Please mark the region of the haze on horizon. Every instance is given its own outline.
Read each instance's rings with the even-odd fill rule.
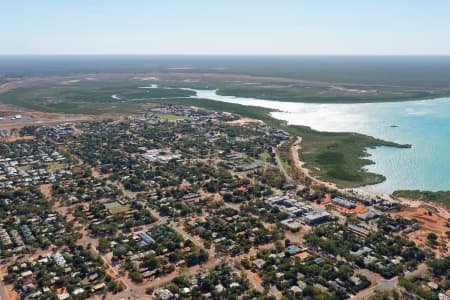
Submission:
[[[284,1],[252,0],[241,1],[163,0],[146,1],[92,0],[64,1],[52,0],[15,0],[1,4],[0,17],[2,21],[0,54],[212,54],[284,54],[405,55],[450,55],[450,2],[443,0],[429,2],[416,0],[342,1],[321,0],[315,1],[288,0]]]

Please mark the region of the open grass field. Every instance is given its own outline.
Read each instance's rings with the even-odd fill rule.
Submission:
[[[105,208],[107,209],[111,209],[119,207],[121,207],[121,204],[119,202],[115,201],[112,202],[104,203]]]
[[[129,205],[121,205],[119,202],[115,201],[113,202],[106,203],[104,204],[105,208],[109,210],[111,214],[117,214],[125,212],[131,209]]]
[[[184,120],[188,118],[186,116],[182,116],[169,114],[159,114],[158,117],[160,119],[170,121]]]
[[[55,172],[55,171],[63,169],[67,167],[67,164],[58,162],[54,162],[47,164],[47,169],[51,172]]]
[[[128,205],[121,205],[121,206],[110,208],[109,209],[110,213],[114,215],[114,214],[118,214],[128,212],[126,211],[130,210],[130,206]]]

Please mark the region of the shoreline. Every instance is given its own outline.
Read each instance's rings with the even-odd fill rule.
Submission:
[[[423,101],[432,101],[437,99],[446,98],[450,98],[450,92],[446,93],[440,94],[433,96],[422,96],[403,98],[396,98],[370,99],[358,101],[357,99],[350,99],[350,101],[331,101],[313,100],[303,99],[295,101],[288,99],[279,99],[275,100],[267,98],[254,98],[256,99],[270,101],[277,101],[285,103],[293,103],[316,104],[334,104],[339,105],[362,104],[390,103],[410,102]],[[241,97],[245,98],[245,96],[243,95],[220,93],[220,89],[217,89],[217,95],[221,96],[236,97]],[[246,98],[251,98],[250,96]]]
[[[290,149],[291,155],[294,161],[294,166],[302,172],[305,176],[306,177],[310,179],[316,183],[324,186],[328,188],[333,189],[339,190],[339,189],[335,183],[330,182],[321,180],[312,175],[310,170],[303,165],[307,164],[305,162],[300,160],[298,151],[302,149],[301,143],[303,139],[301,136],[297,136],[295,141],[292,145]]]
[[[298,150],[307,147],[303,145],[306,140],[310,147],[311,141],[327,137],[327,143],[348,137],[358,141],[354,148],[359,149],[358,153],[351,153],[353,157],[352,159],[359,164],[350,166],[348,170],[355,171],[360,178],[354,179],[337,179],[337,182],[332,180],[323,180],[310,175],[316,172],[303,166],[307,163],[314,163],[314,159],[310,158],[305,160],[302,156],[304,162],[299,165],[302,171],[309,177],[314,177],[317,182],[325,183],[330,187],[335,188],[339,185],[343,186],[360,187],[373,185],[384,181],[385,180],[383,175],[371,173],[359,168],[374,163],[368,157],[366,151],[371,148],[385,146],[403,148],[410,148],[412,145],[401,144],[387,141],[363,134],[348,132],[334,132],[315,130],[308,126],[294,125],[288,125],[287,122],[272,116],[272,112],[277,111],[274,109],[238,104],[219,100],[196,98],[188,99],[149,99],[148,102],[171,103],[208,107],[212,109],[216,109],[233,112],[249,118],[256,119],[266,122],[270,126],[280,128],[297,137],[301,136],[302,140],[296,142],[297,150],[295,154],[298,156]],[[136,73],[131,74],[102,74],[92,75],[81,74],[66,76],[30,77],[18,80],[18,86],[13,87],[6,82],[6,91],[22,87],[25,85],[41,85],[50,81],[55,82],[59,82],[63,79],[75,80],[77,78],[84,78],[87,76],[91,76],[101,79],[112,79],[135,78]],[[176,77],[191,75],[184,73],[145,73],[153,75],[162,75],[166,78],[176,74]],[[328,167],[319,165],[318,171],[326,171]],[[5,92],[5,85],[0,86],[0,93]],[[200,79],[206,74],[196,74]],[[230,75],[220,75],[216,77],[222,78]],[[216,102],[216,105],[211,105],[210,102]],[[404,101],[417,101],[408,99]],[[161,78],[155,78],[157,81]],[[433,100],[427,97],[429,101]],[[30,82],[26,81],[31,78]],[[299,142],[303,142],[301,146]]]
[[[450,219],[450,212],[448,208],[444,205],[438,202],[427,201],[404,197],[397,197],[392,194],[372,192],[361,189],[364,187],[348,188],[341,188],[337,187],[335,183],[320,180],[315,177],[311,174],[309,169],[304,166],[305,162],[300,160],[298,156],[298,152],[301,148],[302,137],[298,136],[296,140],[293,144],[290,149],[292,157],[294,161],[294,166],[302,172],[306,177],[310,179],[315,183],[330,189],[334,189],[338,191],[348,193],[348,192],[362,195],[367,196],[371,198],[380,198],[390,200],[396,200],[400,202],[400,204],[405,205],[410,208],[425,208],[430,207],[434,210],[436,214],[446,219]]]

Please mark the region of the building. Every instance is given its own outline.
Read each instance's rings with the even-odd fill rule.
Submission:
[[[296,245],[290,245],[287,247],[287,251],[290,255],[294,255],[300,253],[304,251],[305,250],[301,248]]]
[[[262,259],[257,259],[253,261],[253,265],[258,269],[262,269],[263,265],[264,267],[265,261]]]
[[[434,290],[438,290],[439,289],[439,285],[437,283],[433,282],[431,282],[431,281],[427,283],[427,285],[430,289]]]
[[[60,266],[64,266],[66,265],[66,261],[65,259],[60,253],[56,252],[51,255],[52,259],[56,262],[56,264]]]
[[[414,223],[408,228],[404,230],[404,233],[407,234],[411,233],[420,229],[421,227],[420,223],[416,223],[418,222]]]
[[[361,256],[368,254],[372,252],[372,249],[368,247],[365,246],[361,248],[356,251],[350,251],[351,256],[352,255]]]
[[[302,289],[298,286],[293,286],[289,288],[289,291],[295,294],[296,293],[300,293],[304,290]]]
[[[356,207],[355,203],[352,202],[341,198],[340,197],[336,197],[332,199],[332,203],[335,205],[348,209],[354,209]]]
[[[141,240],[139,244],[141,247],[150,244],[155,243],[155,241],[147,232],[143,231],[137,233],[137,235]]]
[[[85,292],[86,291],[82,288],[78,288],[76,289],[71,293],[74,295],[79,295]]]
[[[317,257],[319,258],[316,258],[312,261],[315,261],[313,262],[319,265],[323,264],[324,262],[325,264],[325,260],[321,257]]]
[[[370,233],[370,231],[362,227],[350,224],[349,226],[348,224],[348,229],[354,233],[360,236],[364,237],[369,235]]]
[[[0,231],[0,238],[1,242],[4,247],[8,247],[12,245],[12,241],[7,231],[3,228],[1,228]]]
[[[258,162],[254,162],[252,163],[248,163],[250,164],[243,165],[238,168],[241,171],[246,172],[256,170],[263,167],[264,166],[260,163]]]
[[[361,221],[366,221],[370,220],[375,219],[381,216],[383,214],[380,211],[376,210],[372,210],[365,213],[362,213],[357,215],[358,219],[363,220]]]
[[[106,287],[105,283],[100,283],[98,284],[93,286],[92,289],[95,291],[93,292],[97,292],[104,289]]]
[[[174,297],[173,293],[170,290],[166,289],[158,289],[154,291],[153,295],[154,297],[158,297],[163,300],[168,300]]]
[[[172,153],[170,149],[150,149],[152,150],[147,150],[146,153],[142,154],[141,155],[142,158],[147,161],[153,163],[167,163],[171,160],[177,160],[181,159],[182,156],[179,154]]]
[[[322,212],[315,211],[317,212],[310,213],[304,216],[303,219],[305,223],[312,226],[315,225],[321,224],[327,222],[331,220],[331,214],[325,211],[320,211]]]
[[[264,200],[265,203],[271,206],[278,205],[283,205],[285,201],[290,199],[290,197],[288,196],[277,196],[279,197],[274,197]]]
[[[59,300],[65,300],[70,298],[70,295],[67,293],[61,293],[63,294],[59,294],[58,297]]]
[[[183,201],[187,202],[188,203],[198,203],[200,199],[200,195],[197,193],[191,193],[187,194],[182,197]]]
[[[281,210],[287,212],[290,217],[282,222],[290,228],[294,223],[294,221],[299,219],[304,221],[307,225],[315,225],[323,223],[331,220],[331,214],[325,211],[320,210],[310,205],[300,201],[293,199],[286,195],[282,196],[274,197],[264,200],[265,204],[273,207],[277,207]]]
[[[239,160],[243,159],[243,155],[240,153],[234,153],[232,154],[227,154],[226,157],[228,160]]]
[[[293,231],[297,231],[301,228],[301,224],[298,220],[290,218],[289,218],[282,221],[280,222],[291,230]]]

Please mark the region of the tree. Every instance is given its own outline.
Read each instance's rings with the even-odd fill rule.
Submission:
[[[285,239],[285,247],[289,247],[290,245],[290,240],[289,239]]]
[[[139,283],[143,281],[143,277],[138,271],[133,269],[133,270],[129,272],[129,275],[132,281]]]
[[[434,233],[432,232],[428,234],[427,238],[430,243],[430,244],[434,245],[438,244],[437,243],[438,236]]]
[[[159,262],[155,255],[153,254],[148,254],[150,255],[146,255],[143,259],[143,263],[142,261],[141,267],[145,267],[149,269],[149,270],[153,270],[159,266]]]
[[[97,247],[100,252],[103,253],[104,253],[109,249],[110,245],[109,241],[106,238],[100,237],[98,241],[99,243],[98,247]]]
[[[428,264],[430,267],[432,271],[435,276],[450,275],[450,257],[445,257],[447,258],[431,260]]]
[[[113,251],[113,255],[116,256],[120,257],[126,254],[127,250],[124,246],[120,245],[119,245],[115,247]]]
[[[226,202],[232,202],[232,199],[233,197],[231,193],[225,193],[223,196],[223,200]]]

